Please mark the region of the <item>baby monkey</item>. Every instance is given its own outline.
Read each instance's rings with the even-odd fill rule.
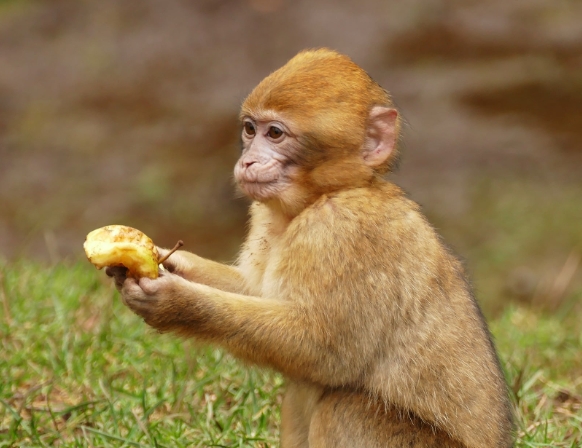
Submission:
[[[469,288],[462,265],[442,243],[417,206],[398,187],[382,178],[396,163],[400,118],[388,94],[349,58],[326,48],[302,52],[262,81],[244,101],[240,115],[242,127],[242,152],[233,172],[238,188],[252,199],[249,233],[234,267],[217,263],[184,251],[175,252],[164,264],[167,269],[157,280],[126,278],[122,269],[109,268],[125,304],[157,330],[194,338],[221,346],[241,359],[282,372],[288,383],[282,409],[281,444],[283,448],[401,447],[470,448],[499,448],[512,446],[512,419],[505,381],[485,322]]]

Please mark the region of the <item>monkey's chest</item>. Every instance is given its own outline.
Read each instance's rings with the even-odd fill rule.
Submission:
[[[248,285],[257,296],[262,297],[268,297],[272,298],[276,297],[283,279],[278,268],[281,262],[281,257],[280,242],[277,240],[271,240],[264,238],[248,245],[246,249],[241,255],[241,269],[245,276]]]

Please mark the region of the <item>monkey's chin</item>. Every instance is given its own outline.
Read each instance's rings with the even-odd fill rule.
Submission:
[[[254,200],[261,202],[269,201],[279,196],[284,189],[284,186],[277,180],[269,182],[239,182],[238,187],[245,195]]]

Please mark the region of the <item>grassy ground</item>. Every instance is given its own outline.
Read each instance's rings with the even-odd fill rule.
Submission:
[[[153,333],[120,303],[115,292],[90,265],[56,266],[50,269],[27,263],[2,267],[3,278],[1,292],[3,317],[0,324],[0,446],[192,446],[273,446],[277,439],[277,411],[282,380],[274,374],[244,368],[220,351],[195,347],[190,343]]]
[[[122,305],[103,275],[87,264],[62,264],[49,268],[27,262],[1,266],[0,318],[0,446],[203,446],[276,446],[282,381],[278,375],[245,367],[218,350],[194,346],[189,342],[154,333]],[[582,444],[582,339],[577,312],[547,314],[530,307],[510,306],[492,322],[492,329],[506,369],[516,408],[519,440],[517,447],[574,447]]]

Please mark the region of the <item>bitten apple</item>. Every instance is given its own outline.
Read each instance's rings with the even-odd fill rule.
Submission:
[[[134,228],[121,225],[109,225],[104,227],[94,230],[87,235],[84,245],[84,249],[90,262],[100,269],[107,266],[125,266],[128,270],[128,276],[136,278],[145,277],[156,279],[158,275],[159,256],[158,251],[152,240],[142,232]]]

